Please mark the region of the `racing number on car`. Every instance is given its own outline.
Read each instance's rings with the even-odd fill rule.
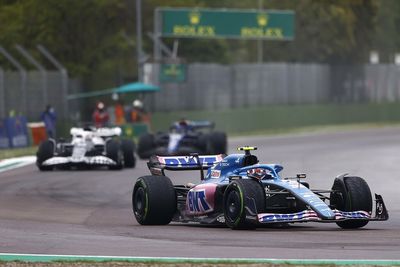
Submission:
[[[195,213],[201,213],[206,212],[211,210],[211,208],[209,204],[207,203],[205,194],[205,190],[201,190],[197,191],[189,191],[188,194],[188,199],[189,211]]]

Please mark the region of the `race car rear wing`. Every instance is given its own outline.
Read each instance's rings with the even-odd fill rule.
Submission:
[[[152,156],[147,164],[150,171],[153,175],[164,175],[164,170],[180,171],[181,170],[202,170],[210,168],[213,164],[222,160],[224,156],[223,154],[217,155],[200,155],[195,154],[188,156]]]
[[[170,130],[176,129],[181,127],[182,122],[188,130],[192,130],[207,129],[213,130],[215,127],[215,123],[210,121],[200,121],[182,120],[184,121],[179,121],[175,122],[171,125]]]
[[[194,128],[200,129],[201,128],[209,128],[214,129],[215,125],[215,123],[214,122],[206,121],[190,121],[190,125]]]

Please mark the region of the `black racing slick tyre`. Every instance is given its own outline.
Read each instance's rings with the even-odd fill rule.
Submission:
[[[256,222],[252,221],[248,221],[246,218],[246,205],[250,200],[255,206],[257,214],[263,212],[265,207],[265,194],[263,189],[260,183],[254,180],[250,179],[240,179],[234,181],[230,183],[224,193],[223,204],[224,213],[225,221],[226,225],[233,229],[253,229],[257,226]]]
[[[155,145],[154,139],[154,135],[152,134],[147,133],[142,135],[139,138],[137,151],[138,155],[141,159],[147,159],[151,157],[154,151]]]
[[[175,190],[171,181],[167,176],[145,176],[139,178],[135,184],[132,196],[132,203],[134,216],[140,225],[165,225],[170,223],[176,211],[177,203]]]
[[[372,198],[370,189],[368,185],[365,180],[360,177],[354,177],[352,176],[346,177],[336,178],[332,187],[332,191],[333,191],[330,195],[330,203],[332,207],[342,211],[358,211],[360,210],[370,212],[372,211]],[[368,220],[356,219],[358,220],[349,220],[336,222],[338,226],[345,229],[349,229],[360,228],[368,224]]]
[[[225,133],[221,132],[213,132],[209,134],[208,138],[208,142],[207,149],[209,154],[225,154],[227,150],[227,138]]]
[[[209,135],[207,134],[200,134],[198,139],[198,143],[197,147],[199,148],[201,152],[200,154],[208,154],[208,143]]]
[[[53,169],[53,166],[46,166],[42,165],[44,161],[45,161],[50,158],[53,157],[54,153],[54,142],[53,142],[49,140],[45,140],[47,141],[43,141],[39,146],[38,150],[36,154],[37,155],[37,159],[36,163],[40,171],[49,171]]]
[[[122,169],[123,165],[122,158],[123,160],[123,157],[122,152],[120,148],[120,144],[117,140],[111,139],[113,140],[109,140],[106,144],[106,156],[116,162],[116,165],[110,165],[109,168],[111,170],[118,170]]]
[[[121,143],[122,152],[123,152],[124,163],[124,167],[129,168],[134,168],[136,164],[135,149],[135,145],[133,141],[131,140],[123,139]]]

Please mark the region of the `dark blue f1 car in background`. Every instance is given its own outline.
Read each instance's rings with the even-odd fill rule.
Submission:
[[[190,153],[209,154],[222,154],[226,153],[227,145],[227,138],[225,133],[217,131],[214,131],[215,123],[208,121],[192,121],[184,119],[173,123],[170,128],[169,132],[159,132],[154,134],[148,133],[139,137],[137,152],[140,158],[147,159],[154,155],[189,155]]]
[[[373,201],[368,184],[360,177],[344,175],[336,177],[331,190],[316,190],[310,189],[308,183],[301,181],[307,176],[301,173],[292,178],[281,178],[279,174],[283,167],[276,164],[259,164],[256,156],[249,153],[256,147],[240,147],[244,154],[218,155],[211,155],[201,156],[194,154],[187,156],[153,156],[148,163],[151,175],[138,178],[134,186],[132,197],[133,211],[137,221],[143,225],[160,225],[167,224],[172,221],[181,222],[197,222],[205,224],[225,224],[233,229],[251,229],[261,225],[277,223],[318,222],[333,222],[342,228],[359,228],[367,225],[369,221],[381,221],[388,220],[388,214],[382,197],[376,194]],[[171,181],[165,174],[164,170],[200,170],[200,184],[173,185]],[[205,177],[203,170],[207,170]]]

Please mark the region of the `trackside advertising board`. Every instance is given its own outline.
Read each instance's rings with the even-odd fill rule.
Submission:
[[[9,146],[14,148],[19,147],[25,147],[29,145],[29,139],[27,127],[27,119],[23,116],[17,116],[4,119],[2,122],[3,127],[0,127],[0,143],[0,148],[8,148],[5,146],[6,142],[4,138],[7,137],[9,141]]]
[[[10,146],[9,138],[8,135],[6,127],[5,120],[1,119],[0,120],[0,149],[3,148],[9,148]]]
[[[159,78],[160,82],[184,82],[186,79],[186,65],[184,64],[161,64],[160,67],[160,74]]]
[[[162,36],[168,37],[217,38],[234,38],[257,39],[290,40],[294,39],[294,27],[295,15],[293,11],[264,10],[228,9],[183,9],[163,8],[158,10],[161,14],[161,19],[162,23],[161,32]]]

